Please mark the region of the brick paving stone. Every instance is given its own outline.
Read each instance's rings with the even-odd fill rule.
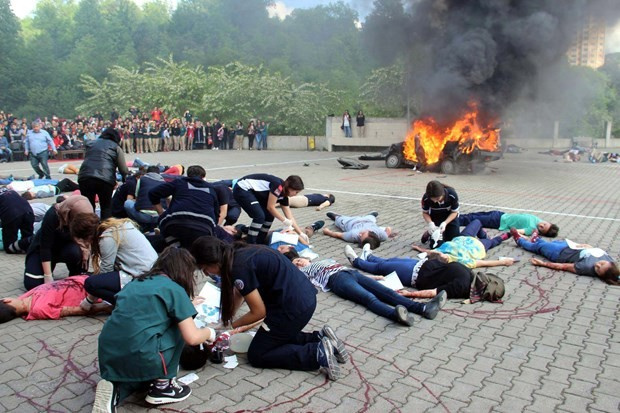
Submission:
[[[408,329],[373,314],[361,306],[328,293],[319,293],[317,309],[308,327],[318,329],[328,322],[345,341],[359,370],[350,364],[344,367],[342,380],[326,383],[322,373],[255,369],[242,356],[238,367],[230,372],[209,363],[197,373],[201,378],[192,385],[192,397],[169,408],[191,412],[265,409],[269,412],[374,411],[408,411],[455,412],[504,411],[508,412],[587,411],[615,412],[619,411],[620,338],[620,288],[610,287],[595,279],[531,266],[528,253],[506,241],[488,256],[515,255],[523,259],[511,267],[497,267],[492,270],[506,280],[507,293],[503,305],[482,303],[466,306],[452,299],[433,322],[416,316],[416,326]],[[283,176],[300,173],[309,192],[333,192],[339,201],[330,210],[353,215],[379,209],[379,224],[394,226],[401,234],[374,251],[378,256],[413,256],[410,245],[418,240],[423,228],[418,201],[429,179],[439,179],[457,188],[463,214],[485,208],[505,210],[512,208],[529,211],[560,225],[560,236],[592,244],[616,254],[620,249],[620,193],[607,190],[616,186],[619,165],[565,164],[538,153],[509,154],[493,165],[497,172],[440,178],[434,173],[414,174],[405,169],[387,170],[381,162],[371,162],[367,171],[342,171],[334,160],[341,154],[314,152],[189,151],[182,154],[172,153],[140,155],[147,162],[206,164],[209,179],[228,179],[257,171]],[[89,411],[98,377],[97,338],[105,316],[55,321],[14,321],[3,324],[0,339],[0,410],[22,412],[49,410],[64,411]],[[2,255],[0,266],[3,275],[2,296],[17,296],[23,292],[23,256]],[[311,240],[318,254],[346,263],[343,242],[318,234]],[[325,213],[305,208],[292,211],[300,224],[325,218]],[[141,395],[135,395],[122,405],[120,411],[158,411],[145,405]],[[25,162],[0,165],[0,173],[30,173],[30,166]],[[61,263],[54,275],[61,277],[68,273]]]

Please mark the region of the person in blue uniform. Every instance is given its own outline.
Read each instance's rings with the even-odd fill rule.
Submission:
[[[425,193],[421,201],[422,215],[425,222],[429,227],[422,236],[422,244],[428,242],[432,233],[438,228],[441,232],[443,241],[449,241],[458,236],[460,232],[458,214],[459,216],[459,205],[458,196],[454,188],[445,185],[436,180],[428,182]]]
[[[304,237],[305,235],[295,221],[289,206],[289,196],[295,196],[305,188],[300,176],[292,175],[285,180],[269,174],[252,174],[240,178],[233,187],[233,196],[242,208],[252,219],[248,232],[247,242],[252,244],[257,243],[264,244],[274,218],[280,220],[286,228],[292,226],[299,235]],[[279,203],[282,213],[275,208]]]
[[[33,236],[33,228],[35,219],[33,211],[29,203],[16,192],[7,188],[0,188],[0,219],[2,223],[2,240],[5,251],[10,254],[23,253],[27,251]],[[22,233],[20,239],[18,239],[18,233]]]
[[[201,237],[195,241],[191,249],[198,266],[207,276],[221,275],[221,320],[224,326],[235,328],[264,320],[248,350],[248,359],[252,366],[262,368],[277,368],[306,371],[323,369],[331,380],[340,378],[340,368],[337,364],[347,362],[348,356],[344,344],[337,338],[332,329],[326,326],[320,331],[306,332],[301,331],[311,319],[316,308],[316,290],[310,281],[283,255],[266,247],[242,244],[229,245],[213,237]],[[248,304],[249,312],[234,320],[235,312],[244,300]]]

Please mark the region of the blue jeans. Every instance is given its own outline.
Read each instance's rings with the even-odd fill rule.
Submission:
[[[344,129],[345,137],[350,138],[352,137],[352,133],[351,128],[350,126],[344,126]]]
[[[262,146],[262,135],[259,133],[258,132],[255,136],[256,148],[259,150],[261,150]]]
[[[355,270],[343,270],[329,277],[327,285],[335,294],[342,298],[361,304],[374,313],[392,320],[398,321],[397,314],[393,306],[402,305],[409,311],[421,315],[424,309],[424,305],[404,297],[389,288],[384,286],[375,280],[362,274]]]
[[[387,275],[395,271],[404,286],[411,286],[413,269],[418,261],[417,259],[405,258],[393,258],[385,259],[370,254],[365,261],[359,258],[355,259],[352,263],[354,267],[373,274],[380,275]]]
[[[495,247],[503,242],[501,235],[499,235],[492,239],[488,239],[485,232],[481,232],[481,228],[482,224],[479,220],[475,219],[468,224],[459,235],[466,236],[477,237],[479,241],[484,245],[485,251],[487,251]],[[482,234],[485,238],[479,238]]]
[[[479,212],[464,214],[459,215],[459,221],[461,226],[466,226],[475,219],[479,220],[483,228],[499,229],[500,225],[501,216],[505,213],[501,211],[488,211],[486,212]]]
[[[37,174],[39,178],[44,178],[51,179],[50,172],[48,164],[49,154],[49,150],[45,150],[37,154],[30,153],[30,162],[32,167]],[[38,166],[41,165],[41,168]]]
[[[541,255],[549,260],[556,263],[559,258],[561,251],[568,247],[568,243],[564,240],[546,241],[539,239],[535,242],[530,242],[523,238],[519,238],[517,241],[517,245],[528,251]]]

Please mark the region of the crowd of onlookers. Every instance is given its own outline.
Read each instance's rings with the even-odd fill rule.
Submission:
[[[164,151],[179,151],[199,149],[228,150],[243,148],[244,136],[248,137],[247,149],[267,149],[268,124],[260,119],[251,119],[246,126],[240,120],[231,126],[224,123],[217,117],[205,122],[198,119],[188,110],[181,116],[173,117],[156,106],[151,112],[143,112],[131,105],[124,117],[114,108],[106,119],[99,110],[90,116],[77,116],[73,119],[66,119],[55,116],[36,119],[42,123],[42,129],[46,130],[52,138],[57,149],[61,151],[82,148],[87,141],[97,139],[104,129],[113,125],[120,130],[122,139],[121,146],[126,153],[140,153]],[[25,118],[20,118],[9,112],[0,111],[0,162],[9,162],[13,160],[13,151],[23,150],[23,141],[29,130],[29,121]]]

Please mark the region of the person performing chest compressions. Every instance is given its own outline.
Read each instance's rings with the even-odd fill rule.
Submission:
[[[289,208],[289,196],[295,196],[305,188],[300,176],[292,175],[285,180],[269,174],[252,174],[239,179],[233,189],[233,196],[242,209],[252,218],[248,231],[247,243],[253,244],[257,243],[264,244],[273,221],[274,217],[281,221],[285,227],[291,227],[302,237],[307,237],[298,226]],[[277,209],[276,204],[281,206],[282,214]]]

